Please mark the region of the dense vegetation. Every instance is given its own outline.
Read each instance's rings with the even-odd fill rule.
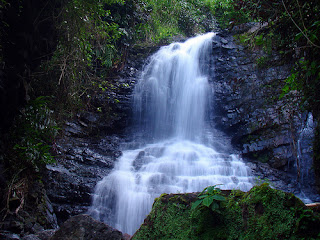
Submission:
[[[216,188],[210,187],[196,197],[195,193],[179,194],[164,194],[155,200],[152,210],[132,239],[218,239],[222,240],[231,239],[316,239],[320,237],[317,227],[320,221],[319,216],[306,208],[302,202],[292,194],[285,193],[271,188],[265,183],[261,185],[253,187],[249,192],[245,193],[238,190],[230,191],[220,191]],[[201,205],[198,204],[201,200]]]

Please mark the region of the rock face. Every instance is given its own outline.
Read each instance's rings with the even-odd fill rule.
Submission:
[[[52,202],[59,224],[67,220],[70,216],[85,213],[91,202],[91,195],[97,182],[110,172],[114,165],[114,162],[117,156],[121,154],[118,149],[118,137],[108,137],[103,140],[97,139],[94,141],[93,139],[73,138],[66,137],[66,138],[57,142],[56,147],[59,154],[56,164],[50,165],[47,166],[47,175],[45,183],[46,183],[48,196]]]
[[[279,100],[280,94],[286,78],[290,75],[291,65],[282,65],[276,55],[270,62],[274,65],[268,65],[259,67],[257,63],[257,58],[264,57],[261,52],[254,52],[246,51],[242,45],[237,45],[234,39],[230,35],[218,34],[214,40],[215,62],[215,80],[214,85],[216,100],[215,98],[216,113],[215,117],[219,127],[230,133],[233,138],[233,142],[238,145],[243,154],[252,155],[256,153],[262,152],[268,149],[272,149],[272,155],[265,155],[271,159],[270,164],[275,168],[280,168],[286,166],[288,159],[293,157],[291,151],[286,151],[280,148],[288,146],[292,141],[292,133],[288,130],[296,131],[302,121],[302,116],[299,116],[299,111],[296,105],[289,102],[285,99]],[[289,100],[298,102],[298,97]],[[278,162],[272,157],[277,157]]]
[[[35,234],[31,234],[23,237],[22,240],[50,240],[50,239],[57,230],[45,230],[40,232],[39,232]]]
[[[309,118],[307,113],[302,112],[299,106],[300,97],[296,91],[280,99],[280,97],[286,78],[290,75],[291,65],[283,63],[279,55],[275,54],[267,54],[258,49],[251,50],[237,41],[230,32],[220,32],[213,40],[213,62],[211,72],[211,80],[214,90],[214,97],[213,101],[214,111],[211,115],[212,122],[221,130],[225,132],[232,138],[232,142],[242,156],[251,161],[250,165],[256,175],[262,178],[267,178],[274,183],[275,187],[288,191],[299,193],[296,188],[299,184],[307,186],[314,186],[312,166],[312,150],[310,146],[314,133],[309,131],[308,137],[304,137],[304,132]],[[308,140],[308,144],[300,144]],[[301,156],[301,147],[303,152]],[[304,165],[306,169],[302,169]]]
[[[146,239],[247,239],[308,239],[317,238],[320,233],[319,227],[320,221],[319,216],[307,209],[301,201],[292,194],[285,193],[279,190],[272,189],[266,184],[253,187],[249,192],[245,193],[238,191],[223,191],[218,195],[226,197],[226,201],[214,210],[203,205],[191,211],[191,206],[197,199],[197,194],[193,193],[185,194],[164,194],[155,201],[151,212],[147,217],[142,225],[132,238],[141,240]]]
[[[97,182],[99,181],[113,169],[116,159],[121,155],[120,144],[127,137],[126,130],[131,120],[131,92],[136,79],[138,75],[138,71],[142,66],[145,60],[151,52],[155,51],[156,47],[138,47],[131,50],[130,55],[133,59],[128,58],[128,63],[122,72],[114,79],[112,83],[115,88],[111,91],[105,91],[98,94],[92,99],[91,105],[91,110],[80,113],[73,119],[65,124],[62,137],[55,144],[55,148],[57,164],[47,165],[45,181],[48,195],[51,201],[59,223],[60,224],[67,220],[71,216],[86,213],[91,203],[91,197]]]
[[[121,232],[101,222],[95,220],[87,215],[80,215],[69,218],[51,238],[51,240],[108,240],[124,240],[126,239]]]

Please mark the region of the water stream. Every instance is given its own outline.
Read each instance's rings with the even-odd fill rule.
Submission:
[[[209,103],[214,91],[208,81],[208,70],[205,66],[210,63],[211,47],[211,42],[214,32],[192,38],[183,43],[174,43],[162,48],[152,56],[142,72],[140,79],[134,90],[133,101],[133,108],[135,119],[135,148],[125,149],[112,172],[97,184],[90,213],[94,217],[105,222],[118,229],[132,235],[139,227],[151,209],[154,199],[163,193],[193,192],[202,191],[206,186],[219,184],[220,189],[240,189],[247,192],[252,186],[252,179],[250,171],[238,156],[234,154],[229,146],[229,139],[209,125],[209,113],[213,111]]]

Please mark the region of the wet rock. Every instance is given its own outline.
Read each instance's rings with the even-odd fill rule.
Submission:
[[[21,240],[50,240],[51,238],[57,230],[58,229],[50,229],[52,230],[47,230],[41,231],[35,234],[33,234],[27,235],[21,238]]]
[[[57,230],[58,229],[48,229],[50,230],[46,230],[36,233],[35,236],[42,240],[50,240],[51,238]]]
[[[145,163],[144,159],[145,159],[146,154],[145,151],[141,151],[137,156],[134,161],[133,164],[132,164],[136,171],[138,171]]]
[[[82,121],[87,125],[85,126],[90,126],[98,124],[99,118],[97,114],[92,112],[84,112],[80,114],[81,121]]]
[[[77,138],[69,136],[56,142],[56,150],[58,154],[56,158],[57,162],[55,164],[47,165],[45,183],[47,187],[47,193],[53,205],[54,211],[58,219],[59,224],[65,221],[71,216],[86,213],[89,207],[96,183],[109,173],[112,169],[116,160],[121,154],[119,150],[119,137],[115,136],[110,136],[103,139],[87,136],[87,138]]]
[[[245,23],[238,25],[234,26],[230,31],[235,34],[243,33],[248,31],[259,24],[260,23],[251,22],[253,23]]]
[[[3,240],[19,240],[21,239],[19,235],[8,231],[0,231],[0,239]]]
[[[277,169],[279,169],[287,165],[288,164],[288,160],[292,158],[292,151],[289,151],[289,149],[287,147],[283,146],[280,147],[272,149],[273,154],[273,158],[270,161],[271,166]]]
[[[60,228],[52,237],[51,240],[89,240],[87,239],[94,240],[124,240],[125,238],[121,232],[105,224],[94,219],[87,215],[77,215],[79,216],[74,216],[67,220]]]
[[[221,42],[224,44],[228,44],[229,42],[227,39],[221,38]]]
[[[277,54],[268,55],[269,60],[265,66],[258,66],[256,60],[267,55],[259,49],[249,50],[235,41],[229,32],[225,31],[216,35],[213,40],[214,72],[210,81],[215,92],[212,104],[215,110],[212,120],[216,127],[231,136],[233,144],[247,161],[266,163],[265,167],[257,169],[256,176],[260,175],[274,181],[280,189],[287,190],[289,182],[283,184],[288,184],[281,187],[281,174],[275,174],[273,169],[281,170],[282,174],[292,181],[292,186],[296,186],[297,171],[295,164],[298,154],[298,140],[302,134],[302,129],[307,118],[298,106],[300,96],[295,92],[281,99],[279,98],[285,80],[291,73],[291,64],[283,64]],[[233,29],[232,34],[264,27],[256,24],[246,24]],[[307,186],[313,187],[314,183],[308,171],[308,179],[304,178]],[[290,191],[300,191],[291,187]],[[310,150],[302,150],[301,153],[306,152]],[[309,153],[304,156],[309,157]]]
[[[33,233],[32,235],[28,235],[22,238],[22,240],[43,240],[41,239],[35,235]]]
[[[85,135],[84,131],[80,125],[75,122],[66,122],[66,125],[64,129],[67,136],[80,137],[85,136]]]
[[[233,43],[228,43],[224,45],[223,44],[222,48],[227,49],[234,49],[238,47]]]

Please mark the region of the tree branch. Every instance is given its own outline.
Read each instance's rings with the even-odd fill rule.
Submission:
[[[304,31],[300,28],[292,17],[287,8],[283,0],[282,1],[282,3],[286,11],[286,12],[289,16],[291,20],[294,24],[299,30],[311,45],[315,47],[320,48],[320,46],[315,44],[315,43],[312,42]]]

